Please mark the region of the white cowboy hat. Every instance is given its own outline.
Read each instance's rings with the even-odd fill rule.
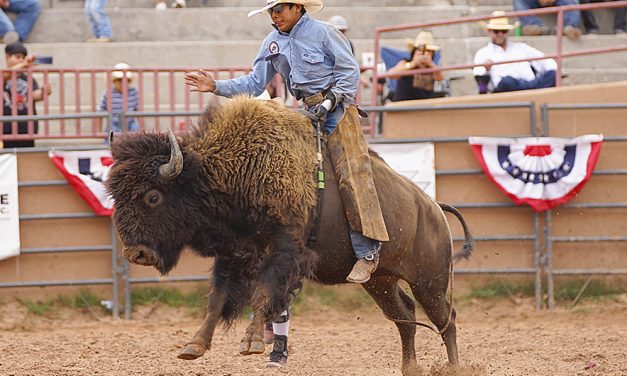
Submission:
[[[114,69],[119,69],[117,70],[112,72],[112,78],[115,79],[122,79],[126,73],[126,77],[128,80],[132,79],[133,75],[131,71],[127,70],[131,68],[127,63],[119,63],[115,64]],[[126,72],[125,72],[122,70],[126,70]]]
[[[491,18],[486,25],[487,30],[512,30],[514,27],[514,25],[510,24],[508,18],[502,16],[506,13],[502,11],[495,11],[491,14],[497,18]]]
[[[434,43],[434,37],[432,33],[428,31],[420,31],[416,36],[415,40],[406,39],[408,49],[411,50],[420,46],[424,46],[425,50],[437,51],[441,48]]]
[[[277,5],[282,3],[286,3],[299,4],[303,6],[307,12],[312,13],[318,12],[323,9],[324,5],[322,0],[266,0],[267,4],[262,8],[255,10],[253,10],[248,13],[248,17],[261,13]]]

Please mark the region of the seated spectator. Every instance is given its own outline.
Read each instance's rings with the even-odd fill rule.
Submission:
[[[626,31],[625,24],[626,26],[625,19],[627,9],[623,7],[624,8],[616,8],[612,9],[614,17],[613,24],[613,29],[615,34],[625,34]],[[593,14],[593,11],[582,11],[581,16],[586,33],[591,34],[599,34],[599,27]],[[595,2],[602,2],[606,0],[580,0],[580,4],[585,4]]]
[[[139,131],[139,126],[136,118],[132,117],[126,116],[126,125],[124,128],[121,119],[122,112],[131,111],[138,111],[139,98],[137,88],[130,86],[134,74],[128,70],[131,67],[125,63],[118,63],[113,67],[118,70],[112,72],[112,83],[113,85],[111,93],[111,109],[108,105],[107,90],[103,93],[100,106],[100,111],[109,111],[112,113],[111,120],[112,129],[106,128],[105,132],[113,131],[114,132],[134,132]],[[123,81],[126,76],[127,83],[126,92],[124,90],[124,85]],[[127,96],[127,107],[125,111],[124,107],[124,97]]]
[[[434,88],[435,82],[443,80],[443,76],[441,72],[429,73],[424,73],[402,76],[398,74],[404,71],[413,70],[421,68],[435,68],[434,54],[441,48],[434,43],[434,37],[432,33],[428,31],[420,31],[414,41],[409,40],[408,47],[410,51],[410,56],[409,60],[401,60],[393,67],[388,70],[388,74],[397,74],[389,77],[393,79],[398,79],[397,85],[392,100],[397,101],[432,98],[443,96],[439,93],[435,93]]]
[[[3,73],[4,83],[4,116],[23,115],[36,115],[36,110],[34,103],[43,99],[45,95],[51,95],[51,85],[46,85],[40,88],[37,82],[33,77],[31,80],[32,84],[31,91],[28,90],[28,78],[27,74],[23,72],[17,73],[14,82],[12,78],[13,75],[11,70],[24,69],[34,66],[35,55],[29,55],[24,45],[20,42],[15,42],[5,46],[5,61],[8,70]],[[38,125],[37,121],[31,121],[32,127],[31,132],[29,132],[28,125],[29,121],[19,121],[17,124],[17,134],[36,134],[38,131]],[[19,140],[4,140],[4,148],[25,147],[34,147],[34,139],[25,140],[21,139]],[[9,121],[3,123],[3,134],[13,134],[13,122]],[[32,101],[29,101],[29,95],[32,95]],[[33,104],[29,110],[29,102]]]
[[[87,40],[89,42],[111,42],[113,37],[111,25],[109,18],[105,12],[104,8],[106,4],[107,0],[85,0],[84,10],[88,20],[88,22],[92,31],[93,37]]]
[[[39,0],[0,0],[0,8],[3,8],[0,12],[0,33],[3,37],[3,43],[8,44],[19,41],[24,41],[28,37],[39,14],[40,10],[40,4]],[[13,23],[6,13],[7,12],[18,14]]]
[[[508,42],[508,34],[513,26],[506,17],[499,17],[505,13],[498,11],[492,14],[497,17],[489,20],[487,28],[491,41],[488,45],[477,51],[474,58],[474,64],[483,64],[484,66],[475,67],[473,71],[475,76],[479,78],[488,76],[493,88],[493,92],[503,92],[551,87],[555,86],[555,79],[557,64],[553,59],[534,60],[536,61],[493,65],[493,63],[505,61],[541,57],[545,54],[525,43]],[[480,84],[480,93],[487,92]]]
[[[579,4],[578,0],[513,0],[513,6],[515,11],[521,11],[543,7],[556,6],[575,5]],[[549,33],[549,29],[538,16],[521,16],[520,20],[522,27],[522,35],[529,36],[545,35]],[[576,40],[581,36],[581,30],[579,29],[580,19],[580,11],[572,11],[564,12],[564,25],[563,32],[569,39]]]

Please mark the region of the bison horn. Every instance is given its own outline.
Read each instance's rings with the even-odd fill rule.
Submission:
[[[183,156],[175,136],[171,129],[170,129],[168,133],[168,137],[170,141],[171,150],[170,153],[170,161],[167,163],[160,166],[159,171],[161,176],[167,180],[174,180],[181,172],[183,168]]]

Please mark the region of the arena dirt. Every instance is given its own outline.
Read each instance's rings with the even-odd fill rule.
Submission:
[[[359,312],[344,313],[328,309],[313,310],[294,317],[290,337],[290,360],[287,368],[280,370],[265,370],[266,355],[244,357],[237,354],[238,343],[247,321],[242,321],[231,331],[218,330],[211,350],[198,360],[184,361],[176,358],[177,352],[198,326],[199,319],[189,317],[184,311],[161,307],[143,308],[134,313],[134,320],[115,321],[99,312],[77,314],[76,311],[58,312],[52,319],[28,315],[20,304],[6,303],[0,306],[0,375],[217,375],[224,376],[247,375],[341,375],[369,376],[400,375],[400,341],[395,326],[383,318],[375,308],[368,308]],[[584,303],[572,309],[561,308],[550,312],[534,312],[531,301],[471,301],[458,304],[458,341],[462,366],[458,373],[445,366],[446,352],[439,337],[427,330],[418,327],[416,342],[419,364],[427,375],[627,375],[627,295],[603,303]]]

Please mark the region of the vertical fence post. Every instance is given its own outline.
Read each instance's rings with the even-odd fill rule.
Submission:
[[[119,285],[118,281],[119,271],[117,259],[117,242],[116,233],[111,219],[110,224],[111,239],[112,269],[112,309],[113,317],[116,321],[120,318],[119,299]]]
[[[557,46],[556,50],[557,56],[557,62],[556,83],[556,87],[560,87],[561,85],[562,64],[563,36],[564,18],[564,14],[560,7],[557,7],[558,10],[557,15],[556,36],[557,42]]]
[[[544,262],[546,277],[547,275],[547,305],[548,309],[553,309],[555,304],[554,297],[554,283],[552,263],[552,249],[553,245],[552,238],[552,210],[547,210],[545,216],[545,242],[546,242]]]
[[[132,309],[131,293],[130,278],[129,265],[128,261],[124,258],[123,265],[123,269],[124,291],[124,316],[126,320],[131,320],[131,307]]]
[[[542,309],[542,264],[540,252],[540,245],[539,216],[537,212],[533,212],[533,222],[535,238],[534,239],[534,255],[535,277],[535,308],[537,312]]]

